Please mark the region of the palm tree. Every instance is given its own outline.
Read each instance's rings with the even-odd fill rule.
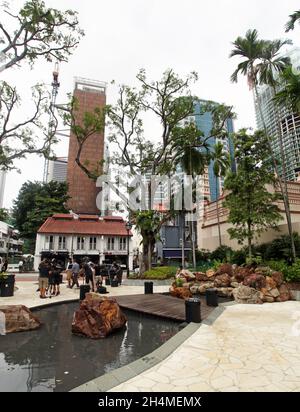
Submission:
[[[279,56],[279,52],[282,46],[286,44],[290,44],[289,40],[284,41],[278,40],[271,41],[258,39],[258,33],[256,29],[247,31],[245,38],[238,37],[233,44],[235,48],[230,52],[230,57],[238,56],[244,59],[238,66],[231,77],[232,82],[237,82],[239,72],[240,73],[247,76],[249,87],[254,91],[254,95],[265,134],[268,140],[269,147],[275,173],[279,177],[278,167],[276,158],[272,148],[271,139],[268,133],[257,88],[258,84],[269,84],[275,88],[276,79],[276,75],[284,70],[289,62],[286,58]],[[296,255],[294,241],[292,233],[292,228],[290,210],[285,175],[285,167],[283,146],[281,133],[279,133],[279,138],[281,161],[283,172],[284,188],[280,177],[278,180],[284,203],[293,259],[295,259]]]
[[[295,73],[292,66],[289,66],[281,73],[280,78],[281,82],[285,86],[275,94],[274,100],[277,104],[291,106],[296,113],[300,114],[300,78],[299,73]]]
[[[204,173],[205,166],[207,163],[207,156],[205,152],[203,152],[196,148],[191,146],[186,146],[181,156],[180,160],[180,164],[183,171],[188,175],[192,176],[193,180],[194,180],[196,176]],[[194,230],[194,223],[191,219],[189,222],[189,231],[192,245],[193,267],[196,267],[195,239]],[[183,210],[182,217],[182,248],[183,252],[182,261],[184,267],[184,239],[185,217],[185,213]]]
[[[299,24],[300,20],[300,10],[296,11],[292,14],[289,16],[289,20],[286,25],[285,27],[286,31],[287,32],[291,30],[294,30],[295,23],[298,22]]]
[[[220,227],[219,206],[219,181],[220,177],[225,175],[227,171],[230,166],[230,158],[228,154],[224,149],[223,145],[219,140],[213,147],[213,149],[210,154],[210,157],[213,162],[213,170],[216,181],[216,204],[217,216],[218,228],[219,242],[219,246],[222,246],[221,233]]]

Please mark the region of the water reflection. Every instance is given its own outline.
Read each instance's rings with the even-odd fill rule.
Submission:
[[[126,328],[103,340],[93,340],[72,335],[71,330],[71,323],[74,310],[78,307],[77,303],[54,306],[34,313],[44,322],[42,328],[38,330],[0,336],[0,391],[66,391],[104,373],[129,363],[154,350],[178,331],[178,323],[166,320],[144,316],[127,310],[128,323]]]

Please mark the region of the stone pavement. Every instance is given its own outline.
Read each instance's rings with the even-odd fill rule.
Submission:
[[[49,305],[55,303],[73,301],[79,299],[79,289],[75,288],[71,289],[67,288],[67,283],[62,284],[60,287],[61,294],[52,298],[42,299],[39,298],[39,293],[36,291],[38,287],[37,281],[20,281],[16,280],[15,286],[19,289],[14,292],[14,297],[0,297],[0,304],[9,305],[22,304],[30,308]],[[118,287],[113,287],[107,286],[107,291],[110,293],[103,296],[110,296],[131,295],[144,293],[144,286],[127,286],[123,285]],[[163,286],[154,286],[154,293],[163,293],[168,291],[169,287],[167,285]]]
[[[241,391],[261,391],[266,392],[291,391],[300,392],[300,303],[292,301],[259,305],[238,305],[228,306],[212,324],[203,324],[172,353],[165,359],[156,365],[121,384],[114,387],[110,391],[131,392],[146,391],[185,392],[224,391],[228,392]],[[219,307],[216,312],[220,311]]]

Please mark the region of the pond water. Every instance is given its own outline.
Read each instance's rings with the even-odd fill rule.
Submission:
[[[0,392],[6,392],[67,391],[81,384],[131,362],[153,351],[167,340],[178,332],[179,324],[173,321],[144,315],[130,311],[124,311],[128,319],[127,327],[104,339],[94,340],[74,335],[70,332],[73,314],[78,307],[78,303],[68,303],[41,309],[33,313],[44,323],[39,330],[9,334],[5,336],[0,336]]]

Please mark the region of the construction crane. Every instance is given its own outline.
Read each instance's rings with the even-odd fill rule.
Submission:
[[[53,128],[54,128],[55,121],[54,114],[54,109],[56,105],[56,100],[58,93],[59,88],[60,86],[60,82],[58,81],[59,71],[59,66],[58,62],[56,62],[54,67],[53,74],[53,80],[51,85],[52,87],[51,98],[51,102],[50,107],[51,109],[49,117],[48,130],[48,136],[51,136],[54,132]],[[45,158],[44,164],[43,179],[43,183],[46,183],[49,169],[49,159]],[[49,146],[49,150],[50,152],[50,148]]]

